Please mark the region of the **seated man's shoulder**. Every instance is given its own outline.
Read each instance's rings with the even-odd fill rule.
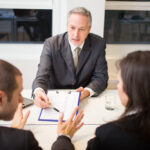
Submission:
[[[52,37],[47,38],[45,41],[47,41],[51,43],[56,42],[60,42],[66,37],[66,33],[62,33],[64,34],[58,34]]]
[[[92,33],[90,33],[89,36],[90,38],[95,40],[98,41],[105,41],[103,40],[105,39],[100,36],[96,34]]]
[[[63,47],[65,43],[67,44],[66,40],[67,42],[66,38],[67,40],[67,33],[65,32],[66,33],[56,35],[45,40],[44,45],[49,46],[47,47],[51,47],[52,50],[56,52],[57,51],[60,49],[61,49],[62,45]]]
[[[38,143],[35,138],[32,132],[28,130],[16,129],[17,128],[4,127],[0,127],[0,141],[1,149],[5,149],[9,148],[8,149],[10,148],[5,146],[11,144],[11,148],[14,149],[21,149],[23,147],[27,146],[29,148],[34,145],[36,147],[38,147]]]
[[[7,127],[0,127],[0,136],[3,135],[4,132],[7,137],[11,137],[11,135],[13,139],[14,135],[17,137],[18,136],[24,137],[22,136],[28,134],[28,135],[32,135],[32,132],[31,131],[19,129]]]

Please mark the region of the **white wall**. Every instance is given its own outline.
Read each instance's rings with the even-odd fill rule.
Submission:
[[[52,29],[53,35],[55,35],[65,32],[66,30],[67,14],[68,13],[67,10],[67,0],[53,0],[53,31]]]
[[[18,44],[16,49],[16,44],[0,44],[0,59],[3,59],[11,63],[17,67],[19,68],[23,75],[23,84],[24,88],[31,88],[32,84],[33,81],[36,75],[38,63],[39,63],[40,54],[43,46],[43,44],[39,44],[35,45],[31,44]]]

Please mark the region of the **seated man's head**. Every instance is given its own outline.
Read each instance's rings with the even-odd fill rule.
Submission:
[[[21,95],[22,88],[22,75],[21,73],[16,67],[9,63],[5,61],[0,59],[0,119],[4,120],[8,120],[12,119],[13,116],[15,112],[18,105],[18,103],[23,101],[23,99]]]
[[[89,33],[91,28],[92,20],[91,13],[86,9],[82,7],[78,7],[73,9],[69,12],[68,16],[67,27],[69,41],[75,46],[79,46],[84,42],[87,37]]]

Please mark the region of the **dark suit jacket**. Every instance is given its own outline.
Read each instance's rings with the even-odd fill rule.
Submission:
[[[129,116],[120,121],[120,123],[116,122],[107,123],[107,124],[101,126],[96,129],[96,137],[90,140],[89,141],[86,150],[149,150],[150,148],[150,139],[144,140],[136,130],[137,130],[140,122],[140,119],[134,119],[134,114],[133,116]],[[61,137],[56,140],[52,147],[52,150],[74,150],[74,148],[72,147],[70,147],[74,145],[70,142],[65,142],[65,138]],[[62,141],[67,144],[64,146],[59,147],[59,145]],[[69,147],[71,149],[66,149],[65,147]]]
[[[45,41],[43,50],[40,59],[40,63],[38,67],[38,71],[35,79],[33,83],[33,90],[38,87],[40,87],[47,91],[47,89],[74,89],[80,87],[80,86],[87,87],[91,88],[93,90],[98,94],[102,92],[107,86],[108,77],[107,70],[107,64],[105,58],[105,43],[103,39],[99,36],[90,33],[85,41],[83,48],[81,51],[78,61],[78,63],[76,71],[75,72],[71,49],[68,40],[68,35],[69,34],[66,33],[59,35],[49,38]]]
[[[59,136],[55,142],[53,144],[51,150],[75,150],[74,146],[71,142],[71,141],[68,137],[64,136]]]
[[[21,130],[12,128],[4,127],[0,127],[0,150],[41,150],[43,149],[39,147],[38,143],[31,132],[29,131]]]

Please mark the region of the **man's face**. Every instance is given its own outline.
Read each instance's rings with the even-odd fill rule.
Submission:
[[[23,102],[23,99],[21,94],[22,88],[22,77],[20,76],[16,76],[16,80],[18,87],[13,91],[12,95],[11,100],[8,101],[8,97],[6,95],[6,99],[3,105],[3,111],[2,109],[3,115],[3,119],[6,120],[11,120],[13,117],[19,102]]]
[[[73,15],[72,13],[68,19],[68,21],[67,28],[69,41],[75,46],[80,46],[85,40],[90,31],[90,28],[88,24],[88,18],[85,16],[75,13],[73,13]]]

